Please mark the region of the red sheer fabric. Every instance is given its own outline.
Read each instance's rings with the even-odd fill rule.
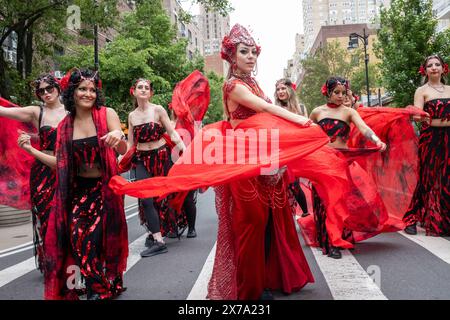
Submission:
[[[183,129],[188,131],[190,135],[189,139],[183,138],[184,141],[190,143],[199,128],[194,127],[196,122],[200,122],[201,123],[208,109],[210,98],[210,89],[208,79],[201,73],[197,69],[186,78],[177,84],[174,90],[170,106],[173,110],[177,117],[176,129]]]
[[[350,246],[341,246],[338,242],[351,243],[358,242],[383,232],[392,232],[403,228],[402,216],[414,189],[416,176],[417,139],[410,121],[411,115],[425,115],[424,112],[413,106],[405,109],[383,108],[359,108],[358,111],[365,122],[389,146],[386,152],[379,152],[374,148],[374,144],[370,142],[352,125],[350,137],[348,145],[353,148],[335,150],[340,158],[348,164],[344,170],[350,183],[345,205],[347,212],[340,211],[339,215],[331,216],[328,208],[325,226],[328,234],[330,245],[347,248]],[[322,230],[317,230],[316,222],[312,216],[298,219],[306,240],[309,245],[317,246]],[[313,183],[316,190],[317,186]]]
[[[36,130],[30,125],[6,118],[2,118],[0,129],[0,203],[9,206],[19,209],[30,209],[30,169],[35,159],[18,146],[17,141],[19,136],[18,129],[26,132],[35,134]],[[18,106],[5,99],[0,98],[0,106],[9,108]]]
[[[418,139],[411,122],[411,116],[415,115],[426,116],[425,112],[418,108],[413,106],[409,106],[405,108],[369,107],[362,107],[358,108],[358,112],[366,123],[375,133],[388,146],[386,152],[375,153],[367,157],[360,157],[357,161],[367,172],[375,182],[390,217],[397,220],[402,218],[410,202],[417,180],[417,161]],[[357,148],[375,146],[369,141],[352,125],[351,137],[347,145]]]
[[[69,208],[73,194],[72,190],[75,172],[73,166],[72,155],[73,117],[68,116],[58,125],[56,150],[57,164],[57,180],[56,203],[54,210],[50,216],[45,247],[46,257],[45,290],[44,295],[46,299],[77,299],[76,291],[67,288],[67,278],[72,275],[67,267],[75,265],[71,249],[69,235],[70,221]],[[120,291],[122,274],[125,270],[128,253],[127,227],[125,218],[123,198],[114,194],[108,186],[109,179],[118,173],[117,168],[117,162],[114,150],[106,146],[101,137],[108,133],[106,114],[106,107],[98,109],[93,108],[92,112],[100,148],[102,175],[102,197],[104,201],[102,233],[103,237],[102,246],[102,257],[107,279],[111,282],[113,291]],[[118,292],[112,292],[113,295]]]
[[[264,287],[283,290],[288,293],[299,289],[308,282],[313,282],[313,278],[302,252],[296,235],[286,191],[288,179],[282,174],[274,174],[274,170],[285,166],[295,175],[309,177],[316,182],[323,198],[330,210],[346,212],[341,202],[347,185],[343,161],[338,161],[335,151],[325,146],[330,140],[318,126],[304,127],[266,113],[259,113],[248,118],[233,128],[229,122],[223,121],[209,125],[202,129],[181,157],[170,170],[167,177],[158,177],[133,183],[129,183],[120,177],[114,177],[110,183],[115,192],[140,197],[166,196],[171,193],[210,186],[216,186],[216,207],[219,218],[219,225],[215,263],[208,289],[208,298],[213,299],[258,299]],[[264,244],[263,227],[269,221],[272,236],[269,258],[264,262]],[[251,82],[248,87],[259,97],[257,83],[253,89]],[[263,168],[268,175],[261,177]]]

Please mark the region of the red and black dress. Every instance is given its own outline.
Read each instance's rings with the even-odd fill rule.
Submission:
[[[122,275],[125,270],[128,253],[127,227],[125,217],[123,197],[115,195],[108,186],[109,179],[118,173],[115,151],[106,145],[100,138],[108,133],[106,107],[98,109],[93,108],[92,113],[95,126],[97,130],[97,136],[73,140],[73,127],[74,117],[69,115],[59,124],[56,147],[57,167],[56,204],[49,220],[45,245],[45,299],[77,299],[82,292],[76,281],[79,274],[85,282],[88,298],[110,299],[123,292]],[[100,168],[101,176],[97,178],[86,178],[79,175],[92,168]]]
[[[420,222],[426,231],[426,235],[433,236],[450,236],[450,145],[450,127],[433,127],[424,122],[419,138],[418,181],[409,207],[403,219],[407,225],[411,225]],[[432,119],[440,119],[443,121],[450,121],[450,98],[441,98],[427,101],[424,106],[424,111],[428,113]]]
[[[31,206],[33,229],[34,252],[38,268],[43,273],[43,264],[44,244],[47,228],[49,215],[54,204],[54,200],[56,176],[56,172],[48,166],[35,159],[30,172],[30,184]],[[40,150],[54,151],[56,142],[57,129],[47,125],[42,126],[42,122],[43,108],[41,107],[39,118],[39,136]]]
[[[141,224],[145,226],[152,233],[162,232],[162,237],[169,233],[178,235],[180,230],[187,224],[184,212],[178,212],[169,205],[170,196],[161,200],[157,200],[149,198],[145,199],[139,199],[139,213]],[[137,180],[160,176],[166,176],[173,164],[171,157],[171,150],[167,143],[156,149],[146,151],[136,150],[135,154],[132,160],[132,168],[135,172]],[[154,141],[159,141],[163,136],[165,132],[165,128],[155,121],[134,126],[133,131],[134,139],[139,143],[146,143]]]
[[[356,149],[345,149],[335,148],[337,154],[346,165],[346,173],[349,183],[349,189],[345,199],[346,213],[341,212],[339,219],[335,217],[328,217],[326,207],[313,187],[313,195],[314,217],[316,228],[317,244],[321,247],[324,254],[328,254],[331,246],[338,247],[336,239],[341,239],[347,242],[354,243],[376,235],[382,232],[398,231],[399,229],[389,217],[386,208],[378,191],[375,183],[370,176],[357,162],[358,158],[366,156],[378,151],[378,148]],[[350,129],[350,125],[344,121],[337,119],[329,118],[325,118],[317,122],[329,137],[332,143],[339,137],[345,142],[349,139]],[[340,220],[344,223],[339,225],[334,222]]]

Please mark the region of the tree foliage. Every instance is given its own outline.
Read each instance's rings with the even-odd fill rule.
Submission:
[[[441,52],[448,57],[449,39],[449,35],[448,31],[440,35],[436,35],[436,29],[437,21],[433,16],[431,0],[392,0],[390,9],[382,9],[380,20],[381,27],[378,33],[378,41],[375,45],[375,50],[376,54],[382,61],[380,65],[381,74],[384,87],[393,95],[395,104],[399,106],[405,106],[413,103],[414,92],[421,82],[421,77],[418,70],[425,57],[435,52]],[[448,51],[440,51],[444,49]]]
[[[223,96],[222,89],[224,81],[223,77],[218,75],[214,72],[210,72],[206,75],[209,81],[210,89],[210,103],[206,114],[204,120],[204,124],[208,124],[219,121],[223,120],[224,113],[223,108]]]
[[[356,58],[360,57],[361,53],[360,50],[349,52],[340,46],[339,42],[333,41],[318,49],[314,55],[309,56],[301,62],[305,73],[300,89],[299,97],[301,102],[306,106],[309,112],[310,112],[316,107],[325,103],[324,97],[321,93],[321,88],[329,76],[340,76],[349,79],[355,69],[359,67],[358,64],[355,64]]]
[[[92,25],[95,20],[100,29],[113,26],[117,13],[116,7],[119,0],[106,0],[98,1],[98,5],[93,6],[93,0],[33,0],[29,1],[15,0],[0,0],[0,48],[8,38],[14,36],[17,40],[17,62],[15,66],[5,61],[3,55],[0,56],[0,94],[7,97],[13,94],[18,97],[19,102],[29,101],[31,97],[31,92],[26,84],[40,72],[51,68],[49,65],[50,59],[55,53],[55,48],[63,48],[73,37],[67,31],[67,13],[69,5],[77,5],[80,9],[81,24],[85,30],[82,34],[92,34]],[[9,85],[13,81],[22,83],[14,86]]]
[[[352,91],[353,92],[359,95],[363,94],[367,96],[366,75],[365,62],[359,63],[359,67],[355,69],[350,78],[350,83]],[[368,68],[369,82],[371,94],[373,93],[372,90],[377,87],[382,87],[381,81],[381,77],[378,65],[368,63]]]
[[[122,121],[126,120],[128,114],[133,108],[132,98],[129,94],[129,89],[135,80],[139,78],[148,78],[153,82],[155,93],[153,102],[166,107],[171,99],[172,91],[175,85],[195,69],[203,70],[203,59],[196,57],[190,62],[186,56],[186,47],[187,43],[185,39],[176,39],[176,33],[165,11],[159,1],[143,1],[136,3],[136,10],[126,15],[118,27],[119,34],[114,40],[101,50],[99,55],[100,65],[100,73],[103,83],[107,106],[113,107],[117,110]],[[71,54],[61,57],[62,68],[66,70],[75,67],[93,67],[93,51],[91,47],[77,46]]]

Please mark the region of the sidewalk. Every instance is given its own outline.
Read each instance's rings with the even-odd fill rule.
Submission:
[[[25,244],[33,241],[32,226],[31,218],[30,221],[31,222],[20,225],[7,227],[0,227],[0,251]],[[125,208],[138,202],[136,198],[125,196]]]
[[[32,228],[32,223],[30,218],[30,222],[23,224],[15,226],[5,227],[0,227],[0,251],[13,247],[25,244],[33,241]]]

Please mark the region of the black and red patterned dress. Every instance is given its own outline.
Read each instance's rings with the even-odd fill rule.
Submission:
[[[36,159],[31,167],[30,176],[31,211],[32,213],[33,231],[34,253],[36,258],[37,268],[43,273],[43,268],[44,242],[47,229],[49,215],[54,204],[55,187],[56,177],[56,172],[48,166]],[[42,125],[43,108],[41,107],[39,119],[39,142],[41,151],[50,151],[54,152],[55,148],[57,132],[56,128],[46,125]]]
[[[317,237],[318,245],[321,247],[324,254],[328,254],[330,249],[331,243],[327,230],[326,225],[326,219],[327,219],[325,206],[322,200],[316,191],[313,186],[312,192],[313,202],[314,218],[316,226],[317,233]],[[350,130],[350,126],[344,121],[338,119],[330,118],[323,118],[318,123],[324,131],[330,138],[331,143],[335,142],[339,136],[345,143],[349,138]],[[348,238],[349,234],[346,235],[341,235],[344,239]]]
[[[420,222],[426,231],[426,235],[433,236],[450,236],[450,130],[450,126],[442,127],[433,127],[424,122],[419,139],[419,169],[417,185],[409,207],[403,219],[407,225],[411,225]],[[424,111],[430,114],[431,119],[440,119],[443,121],[450,121],[450,98],[441,98],[427,101],[424,106]]]
[[[343,162],[347,162],[346,173],[350,187],[345,198],[346,214],[339,216],[328,217],[326,208],[322,200],[313,187],[313,195],[314,217],[316,228],[318,245],[321,247],[324,254],[328,254],[333,242],[331,239],[340,239],[352,243],[358,242],[374,236],[382,232],[391,232],[400,230],[398,222],[389,217],[387,210],[380,195],[375,182],[365,170],[358,163],[359,158],[378,152],[378,148],[357,149],[347,148],[349,149],[336,148],[335,150]],[[325,118],[317,122],[330,138],[330,142],[334,142],[339,137],[346,143],[349,138],[351,130],[350,125],[344,121],[337,119]],[[341,223],[337,223],[337,221],[342,220],[342,228],[336,228]]]
[[[150,177],[166,176],[173,164],[171,157],[171,149],[167,143],[157,149],[149,150],[137,150],[132,160],[132,169],[136,169],[138,163],[142,163]],[[184,212],[178,212],[169,205],[172,195],[160,201],[153,201],[153,205],[159,216],[159,230],[164,237],[167,233],[178,235],[179,229],[183,229],[187,223]],[[133,135],[137,143],[146,143],[160,140],[165,132],[165,128],[157,122],[148,122],[133,127]],[[146,226],[147,229],[153,233],[158,231],[152,229],[147,220],[144,207],[143,200],[139,198],[139,213],[141,224]]]
[[[111,294],[111,285],[103,271],[103,264],[101,259],[103,243],[102,244],[103,220],[102,178],[86,178],[76,174],[74,181],[73,196],[71,205],[70,220],[70,242],[72,251],[76,262],[85,280],[87,289],[90,295],[95,293],[99,294],[102,298],[109,298]],[[95,168],[101,170],[101,163],[99,146],[97,136],[88,137],[88,138],[73,140],[73,162],[75,171],[79,173]]]

